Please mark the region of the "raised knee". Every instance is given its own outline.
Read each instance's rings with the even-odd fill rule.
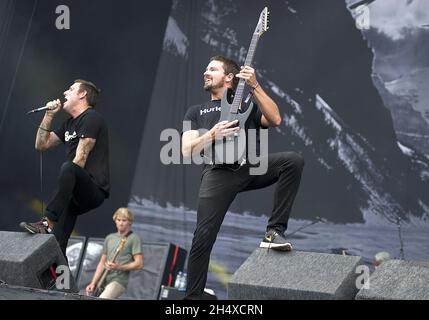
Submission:
[[[292,163],[295,168],[296,168],[300,171],[302,171],[304,167],[305,163],[305,161],[302,155],[298,154],[299,153],[294,153],[292,159]]]
[[[67,171],[73,170],[73,167],[71,162],[67,161],[68,162],[63,163],[61,167],[61,170],[62,172]]]
[[[74,173],[77,165],[72,162],[68,161],[64,163],[63,163],[61,167],[61,174],[63,174]]]
[[[292,168],[300,172],[302,172],[305,162],[303,157],[299,154],[294,152],[288,152],[284,154],[285,158],[285,163],[286,167]]]

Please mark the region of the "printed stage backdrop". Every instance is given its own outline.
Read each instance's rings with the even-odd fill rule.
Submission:
[[[413,0],[376,0],[367,6],[354,9],[349,8],[355,1],[291,0],[287,1],[201,0],[175,0],[169,17],[153,92],[145,122],[129,206],[137,216],[136,227],[145,240],[178,243],[189,251],[196,219],[195,211],[201,168],[194,165],[163,165],[160,160],[160,150],[168,142],[160,140],[161,131],[168,128],[182,129],[182,119],[188,106],[210,100],[203,88],[203,73],[210,57],[217,54],[227,55],[243,64],[261,9],[267,5],[271,13],[269,30],[260,39],[254,63],[260,83],[281,108],[283,124],[269,133],[270,152],[292,150],[302,154],[306,162],[301,187],[298,194],[287,233],[296,249],[361,255],[369,265],[378,251],[388,251],[392,257],[414,260],[428,260],[429,223],[429,99],[427,85],[429,78],[429,28],[429,2]],[[231,207],[219,234],[211,259],[208,287],[214,289],[220,298],[226,297],[226,281],[259,244],[272,208],[273,187],[239,195]]]

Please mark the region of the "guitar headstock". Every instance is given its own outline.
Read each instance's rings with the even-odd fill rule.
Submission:
[[[269,14],[268,9],[266,6],[262,11],[257,25],[255,30],[255,34],[258,34],[259,37],[265,32],[269,29],[269,25],[268,27],[269,21]]]

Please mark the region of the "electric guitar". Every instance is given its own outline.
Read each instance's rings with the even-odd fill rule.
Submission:
[[[236,89],[232,103],[228,101],[229,90],[226,90],[221,101],[221,113],[219,122],[224,121],[231,121],[238,120],[237,126],[239,126],[241,130],[237,134],[230,136],[223,140],[217,141],[215,145],[215,159],[216,163],[229,164],[238,163],[242,165],[246,163],[246,144],[245,125],[252,111],[254,106],[253,102],[250,103],[246,111],[242,113],[240,112],[243,101],[244,90],[246,84],[244,79],[240,79]],[[251,66],[259,39],[269,28],[268,25],[268,18],[269,12],[266,6],[261,13],[255,30],[250,45],[245,61],[244,66]]]
[[[92,294],[93,297],[99,297],[104,290],[104,282],[107,275],[109,271],[105,268],[102,274],[102,275],[97,283],[95,288]],[[127,238],[125,237],[123,238],[122,238],[117,248],[111,261],[111,262],[115,262],[119,253],[124,249]]]

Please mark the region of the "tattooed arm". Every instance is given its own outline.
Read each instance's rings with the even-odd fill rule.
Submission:
[[[89,154],[95,145],[96,141],[96,139],[90,138],[81,138],[78,145],[76,152],[75,158],[74,158],[73,162],[82,168],[84,168]]]
[[[61,144],[61,141],[58,136],[54,133],[50,131],[51,124],[53,119],[55,115],[61,108],[61,104],[59,100],[55,100],[48,103],[47,105],[50,109],[46,112],[44,117],[40,125],[36,135],[35,148],[40,151],[43,151]]]

